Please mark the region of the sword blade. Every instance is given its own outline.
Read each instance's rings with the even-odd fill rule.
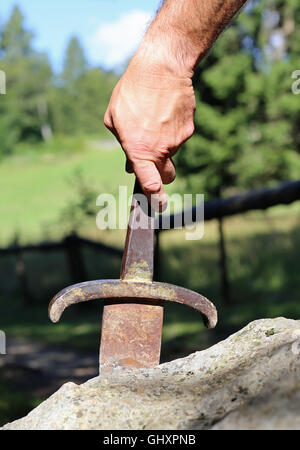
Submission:
[[[100,352],[100,371],[117,367],[153,367],[159,364],[163,321],[163,302],[146,300],[138,303],[133,299],[129,298],[121,301],[112,300],[106,302],[103,313]],[[137,180],[136,180],[130,214],[121,271],[121,279],[128,281],[138,280],[151,283],[153,277],[154,233],[154,218],[147,203],[139,201],[139,196],[142,192]]]

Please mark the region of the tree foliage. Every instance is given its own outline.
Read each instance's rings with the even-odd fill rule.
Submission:
[[[104,113],[112,90],[117,78],[113,73],[107,73],[99,68],[89,67],[84,51],[78,39],[74,35],[70,40],[66,49],[63,66],[61,73],[54,74],[46,54],[35,50],[33,44],[34,35],[25,25],[23,16],[17,5],[13,10],[9,19],[0,29],[0,69],[5,72],[7,81],[6,95],[0,95],[0,157],[13,153],[16,144],[21,141],[34,142],[44,139],[49,139],[53,133],[66,134],[83,133],[98,133],[102,126]]]
[[[279,180],[299,178],[300,168],[299,96],[291,94],[292,72],[300,67],[300,44],[299,25],[300,6],[298,1],[265,0],[251,2],[220,38],[210,53],[195,71],[194,84],[197,101],[197,108],[195,116],[195,135],[178,154],[177,161],[179,173],[183,175],[189,188],[204,193],[209,197],[221,197],[224,192],[238,188],[247,189],[258,186],[271,184]]]
[[[209,197],[221,197],[227,190],[243,189],[270,184],[278,180],[299,178],[300,161],[299,96],[291,94],[292,73],[300,67],[300,26],[300,8],[298,0],[253,0],[219,39],[212,50],[199,66],[194,77],[194,84],[197,101],[197,109],[195,117],[195,135],[177,155],[178,173],[183,177],[190,189],[205,193]],[[11,154],[19,141],[33,142],[51,137],[51,133],[64,134],[97,134],[103,125],[103,116],[116,80],[116,75],[89,65],[84,50],[76,36],[71,37],[66,49],[61,73],[54,73],[46,55],[35,50],[33,33],[26,28],[20,8],[14,7],[9,20],[0,27],[0,69],[6,71],[7,83],[7,95],[0,95],[0,155]]]
[[[52,77],[52,72],[46,55],[35,51],[32,46],[32,33],[26,30],[23,23],[23,17],[18,7],[15,7],[8,22],[4,26],[0,38],[1,57],[0,62],[1,70],[5,71],[7,84],[6,89],[7,94],[0,97],[0,155],[10,153],[13,149],[15,144],[22,140],[29,140],[33,141],[41,138],[41,132],[42,120],[39,113],[39,106],[47,95],[47,89]]]

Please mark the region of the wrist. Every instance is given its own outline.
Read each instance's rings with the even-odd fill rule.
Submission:
[[[168,72],[170,76],[192,79],[199,56],[199,52],[188,39],[177,30],[176,30],[169,24],[167,28],[158,23],[154,22],[148,30],[135,56],[143,58],[150,63],[152,67],[157,67],[157,70],[162,70]]]

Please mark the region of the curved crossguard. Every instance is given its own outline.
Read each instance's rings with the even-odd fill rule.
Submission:
[[[152,367],[159,364],[163,318],[163,301],[170,301],[184,304],[193,308],[201,314],[205,324],[209,328],[213,328],[217,322],[217,311],[213,304],[200,294],[184,288],[165,283],[152,281],[153,271],[154,215],[136,180],[132,203],[122,264],[120,280],[98,280],[85,282],[73,285],[59,292],[52,300],[49,306],[49,317],[54,322],[58,322],[64,310],[69,306],[76,303],[97,299],[107,299],[103,310],[100,354],[100,371],[108,371],[115,367]]]
[[[217,322],[217,311],[213,304],[205,297],[191,290],[166,283],[156,282],[152,282],[113,280],[98,280],[79,283],[64,289],[57,294],[52,300],[49,306],[49,316],[52,322],[58,322],[64,310],[70,305],[97,299],[126,299],[131,298],[137,301],[157,301],[161,300],[175,302],[183,304],[192,307],[200,313],[207,328],[214,328]]]

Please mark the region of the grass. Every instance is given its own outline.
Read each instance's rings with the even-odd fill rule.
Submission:
[[[107,138],[94,136],[89,138],[76,137],[59,137],[47,144],[42,144],[33,146],[23,145],[18,148],[15,156],[1,161],[0,166],[0,215],[1,219],[0,240],[0,246],[6,246],[17,233],[21,242],[38,242],[46,237],[57,239],[61,237],[64,224],[60,220],[61,211],[74,199],[75,192],[72,182],[79,169],[95,193],[95,201],[98,194],[105,192],[117,194],[120,185],[128,186],[130,195],[134,179],[132,175],[126,174],[124,170],[125,158],[122,151],[116,142]],[[237,225],[232,228],[235,234],[248,232],[253,233],[253,227],[257,232],[259,228],[263,231],[268,230],[268,222],[272,217],[285,218],[287,209],[290,215],[299,216],[300,207],[298,202],[288,208],[281,206],[273,208],[267,213],[252,213],[246,217],[254,217],[248,224],[243,220],[243,226],[239,228],[239,218],[230,222]],[[96,228],[95,221],[91,221],[87,226],[83,226],[81,231],[85,234],[98,239],[102,238],[108,242],[116,239],[118,244],[122,244],[125,233],[109,233],[101,232]],[[179,178],[172,185],[167,187],[167,192],[171,193],[182,190],[182,182]],[[216,233],[214,225],[206,224],[205,239],[210,235],[214,240]],[[284,225],[288,222],[283,219]]]
[[[298,264],[298,251],[300,239],[299,214],[289,215],[283,218],[273,217],[264,218],[254,214],[241,216],[243,217],[227,219],[225,225],[229,272],[231,281],[233,302],[237,305],[249,302],[254,298],[258,301],[268,300],[277,301],[294,298],[300,298],[300,286]],[[184,241],[183,231],[174,231],[162,235],[161,241],[163,250],[166,255],[163,259],[163,269],[162,278],[198,290],[202,291],[219,302],[219,251],[217,243],[218,236],[215,223],[208,223],[203,241]],[[189,270],[182,270],[183,266]]]
[[[0,426],[26,415],[35,407],[41,402],[41,398],[31,395],[33,394],[24,392],[23,388],[16,389],[14,385],[7,380],[7,377],[0,372]]]
[[[222,304],[219,286],[219,259],[217,223],[213,221],[205,223],[205,237],[199,241],[185,241],[185,230],[167,231],[161,234],[161,280],[194,289],[211,299],[218,306],[219,324],[215,330],[206,330],[198,314],[186,307],[170,303],[165,305],[165,314],[162,351],[162,361],[186,355],[194,351],[203,349],[224,338],[252,320],[262,318],[283,316],[300,320],[300,285],[298,255],[300,246],[299,201],[290,206],[279,206],[264,212],[253,212],[225,219],[224,223],[228,256],[232,301],[230,306]],[[22,242],[37,242],[44,238],[61,239],[63,232],[63,223],[57,223],[62,210],[74,196],[70,180],[79,167],[97,193],[108,192],[117,193],[118,185],[126,185],[132,188],[133,178],[124,172],[124,158],[120,149],[108,142],[101,143],[96,136],[89,140],[59,140],[54,143],[55,149],[43,146],[25,151],[0,163],[0,246],[7,246],[17,231]],[[0,329],[5,331],[8,338],[15,336],[36,340],[47,345],[70,347],[83,351],[94,351],[98,349],[101,318],[101,301],[74,306],[65,312],[59,324],[52,324],[47,317],[47,308],[50,298],[59,290],[72,283],[67,267],[65,255],[60,250],[45,254],[30,251],[24,255],[26,274],[33,304],[25,308],[20,291],[14,257],[0,257]],[[23,415],[39,401],[35,395],[24,392],[23,387],[13,386],[0,374],[0,423]],[[119,277],[120,259],[88,249],[84,249],[83,253],[88,279]],[[82,225],[81,233],[85,236],[122,248],[124,243],[125,231],[99,231],[94,220]],[[181,187],[179,179],[167,190],[172,193]]]
[[[225,223],[232,297],[232,303],[229,307],[222,303],[219,288],[218,247],[214,223],[209,224],[203,241],[193,242],[184,240],[184,231],[172,231],[163,233],[161,241],[161,277],[164,281],[194,289],[211,299],[219,309],[219,323],[216,333],[222,336],[255,319],[282,315],[300,320],[300,285],[298,263],[298,249],[300,245],[300,230],[296,216],[291,215],[285,218],[268,220],[269,227],[262,233],[262,219],[256,219],[251,228],[250,217],[228,219]],[[60,289],[72,283],[66,268],[65,257],[61,252],[57,251],[49,254],[29,253],[24,257],[33,304],[30,308],[24,308],[22,297],[16,292],[17,280],[11,277],[14,272],[14,260],[8,257],[0,259],[1,289],[7,292],[0,301],[0,326],[8,335],[25,337],[54,345],[68,346],[83,350],[92,350],[98,347],[99,334],[101,318],[101,301],[74,306],[65,312],[60,323],[53,326],[47,316],[47,308],[50,298]],[[212,343],[210,336],[211,332],[204,329],[200,318],[195,311],[183,306],[166,303],[164,334],[164,358],[198,349],[204,348]],[[89,279],[104,278],[118,278],[120,269],[120,258],[85,249],[83,254]],[[245,233],[240,232],[245,226]]]
[[[100,150],[98,142],[94,140],[84,144],[82,149],[73,152],[65,151],[47,152],[43,147],[31,152],[27,148],[25,153],[2,161],[0,165],[0,214],[1,220],[0,245],[5,246],[17,231],[22,242],[41,241],[46,229],[49,234],[49,229],[57,222],[61,210],[68,204],[73,194],[70,181],[79,168],[97,194],[104,192],[116,193],[119,185],[132,185],[133,179],[124,172],[125,158],[119,148],[110,148],[106,150]],[[50,233],[54,238],[59,236],[59,231],[56,230],[56,237],[51,229]]]
[[[44,238],[61,239],[65,220],[58,221],[62,210],[74,197],[75,193],[70,180],[79,168],[94,190],[96,195],[103,192],[117,193],[119,185],[125,185],[132,189],[133,177],[124,172],[124,155],[114,142],[94,136],[88,139],[80,137],[66,138],[57,138],[49,144],[20,148],[15,156],[0,163],[0,215],[1,219],[0,246],[6,246],[17,231],[21,242],[38,242]],[[254,301],[293,301],[300,297],[300,286],[297,268],[297,248],[300,244],[299,231],[299,220],[300,212],[299,201],[290,206],[279,206],[264,212],[252,212],[224,220],[229,260],[229,270],[232,288],[233,304],[238,305]],[[161,235],[162,261],[162,279],[203,292],[220,306],[218,258],[218,234],[216,221],[205,222],[205,235],[201,241],[185,241],[185,230],[166,231]],[[31,252],[24,256],[28,281],[35,304],[48,300],[55,292],[71,282],[67,269],[65,255],[57,251],[46,255]],[[86,248],[84,258],[89,279],[118,276],[120,260],[100,254]],[[82,235],[122,248],[126,230],[98,231],[94,219],[81,228]],[[1,257],[0,262],[0,284],[4,294],[15,296],[18,283],[15,272],[15,261],[13,257]],[[171,193],[182,187],[179,179],[167,189]]]

